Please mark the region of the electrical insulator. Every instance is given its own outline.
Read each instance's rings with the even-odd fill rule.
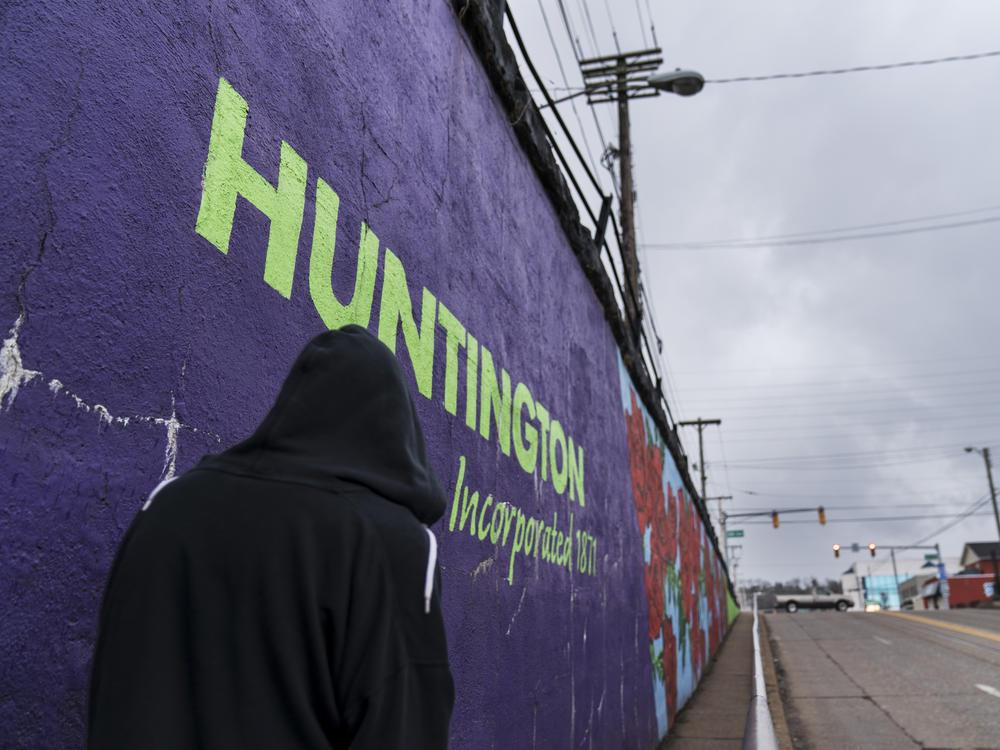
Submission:
[[[826,525],[826,519],[824,507],[820,506],[818,510],[819,521],[821,525]]]
[[[774,528],[779,528],[779,519],[777,511],[772,511],[772,524]]]
[[[835,544],[832,546],[833,552],[834,550],[835,557],[839,558],[839,555],[841,547],[839,544]]]
[[[868,548],[870,552],[872,557],[875,557],[876,549],[876,544],[874,543],[869,543]]]

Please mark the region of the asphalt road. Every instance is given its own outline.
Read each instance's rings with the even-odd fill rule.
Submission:
[[[898,749],[917,748],[1000,748],[1000,610],[966,610],[890,613],[839,613],[831,611],[804,611],[766,615],[766,622],[781,686],[783,702],[794,747],[809,750],[832,748]]]

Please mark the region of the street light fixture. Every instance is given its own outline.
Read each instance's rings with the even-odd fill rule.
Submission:
[[[695,71],[678,69],[673,71],[658,73],[649,77],[646,81],[655,89],[669,92],[684,96],[691,96],[701,91],[705,82],[703,76]]]

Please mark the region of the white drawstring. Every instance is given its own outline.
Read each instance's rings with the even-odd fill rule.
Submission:
[[[429,540],[429,547],[424,590],[425,614],[430,612],[431,600],[433,589],[435,568],[437,557],[437,541],[435,536],[428,527],[424,527]]]
[[[150,506],[154,498],[162,489],[177,477],[171,477],[160,482],[150,494],[147,500],[144,504],[141,510],[144,511]]]

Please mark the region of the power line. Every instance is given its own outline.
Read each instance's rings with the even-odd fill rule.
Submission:
[[[655,28],[653,20],[653,15],[650,6],[649,0],[646,0],[647,13],[650,23],[650,29],[653,42],[653,47],[659,47],[656,35]]]
[[[751,238],[741,241],[710,243],[646,243],[647,248],[659,250],[740,249],[753,249],[767,247],[779,247],[826,244],[863,239],[872,239],[947,230],[991,223],[1000,222],[1000,216],[979,219],[886,231],[849,234],[833,237],[812,237],[797,239],[766,241]]]
[[[701,241],[693,243],[672,243],[678,246],[711,246],[760,242],[817,236],[822,235],[842,234],[859,230],[874,229],[970,215],[1000,209],[1000,204],[960,211],[932,214],[922,216],[841,227],[745,238],[732,238]]]
[[[973,357],[959,357],[943,353],[936,357],[931,359],[902,360],[882,362],[859,363],[837,363],[813,365],[752,368],[726,369],[726,373],[748,373],[752,372],[773,373],[777,371],[787,372],[807,370],[821,370],[863,368],[870,369],[919,364],[940,364],[943,359],[951,363],[968,362],[988,360],[995,361],[1000,359],[1000,355],[994,354],[985,354]],[[702,376],[717,372],[717,368],[706,370],[678,370],[677,374]]]
[[[577,62],[584,56],[578,35],[572,29],[564,5],[563,0],[558,0],[558,6],[572,46],[574,50],[574,56]],[[566,88],[569,89],[569,84],[563,72],[564,81]],[[544,18],[545,17],[544,10],[540,2],[539,5]],[[548,28],[547,18],[546,20],[546,27]],[[560,70],[562,70],[561,62],[560,64]],[[551,40],[551,31],[549,34]]]
[[[616,51],[619,55],[621,52],[617,32],[614,24],[614,20],[610,5],[607,0],[604,3],[607,11],[609,23],[615,45]]]
[[[922,66],[978,59],[1000,56],[1000,51],[991,51],[987,52],[939,58],[874,65],[794,73],[787,73],[756,76],[747,76],[719,79],[709,79],[705,82],[719,84],[741,82],[760,81],[834,75],[909,67]]]
[[[640,0],[635,0],[636,7],[639,23],[640,32],[642,36],[643,44],[644,48],[649,48],[649,45],[646,39],[646,36],[642,12],[640,4]]]
[[[991,374],[995,373],[1000,374],[1000,368],[993,367],[974,370],[965,369],[929,372],[920,372],[902,375],[890,375],[849,379],[788,382],[772,382],[756,384],[753,388],[773,388],[827,386],[840,386],[851,383],[866,384],[882,382],[896,383],[907,380],[928,379],[961,376]],[[747,386],[743,383],[738,385],[710,386],[688,389],[692,391],[745,390]],[[994,381],[984,381],[988,384]]]
[[[567,77],[558,48],[555,41],[542,1],[543,0],[539,0],[539,9],[541,13],[546,31],[556,57],[557,63],[565,84],[569,85]],[[595,173],[597,172],[597,167],[587,139],[584,139],[584,145],[588,158]],[[575,100],[570,104],[582,133],[584,132],[583,124],[576,106]],[[573,34],[567,18],[563,11],[562,17],[570,40],[571,47],[573,47]],[[561,11],[563,8],[561,0],[559,4]],[[574,56],[578,53],[574,47]],[[580,57],[576,57],[577,62]]]
[[[937,530],[910,544],[914,546],[918,545],[940,534],[956,525],[969,516],[975,514],[975,511],[984,506],[990,500],[989,496],[984,496],[973,503],[967,510],[962,512],[952,521],[946,524]],[[977,514],[981,516],[987,514]]]
[[[868,523],[881,523],[949,518],[953,518],[953,514],[928,514],[926,515],[871,517],[851,519],[844,519],[828,518],[826,523],[849,523],[853,524]],[[967,513],[940,531],[942,531],[971,516],[992,516],[992,510],[981,513]],[[781,524],[816,524],[816,520],[796,520],[782,520]],[[740,524],[749,526],[756,525],[771,525],[771,520],[765,521],[754,521],[744,522]],[[930,538],[937,535],[939,531],[926,538]]]
[[[880,456],[893,457],[903,455],[953,453],[956,449],[955,444],[946,444],[939,446],[932,446],[913,448],[894,449],[881,451],[863,451],[829,454],[780,456],[755,459],[761,461],[808,460],[825,459],[871,457]]]

